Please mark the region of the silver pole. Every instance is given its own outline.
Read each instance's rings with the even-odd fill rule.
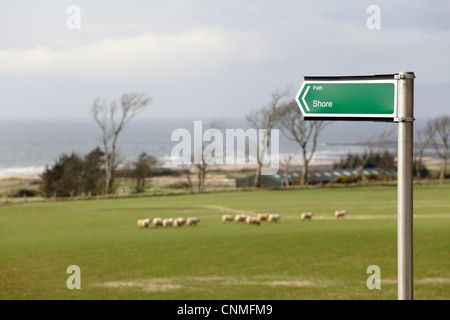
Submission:
[[[412,179],[413,171],[413,129],[414,113],[413,109],[414,87],[414,80],[415,76],[413,72],[400,72],[396,77],[398,80],[398,118],[396,119],[398,123],[398,215],[398,300],[413,300],[413,183]]]

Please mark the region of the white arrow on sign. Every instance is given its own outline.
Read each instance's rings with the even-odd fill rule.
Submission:
[[[308,86],[302,98],[302,100],[308,112],[309,110],[310,112],[310,110],[305,100],[305,98],[310,88],[310,86]]]

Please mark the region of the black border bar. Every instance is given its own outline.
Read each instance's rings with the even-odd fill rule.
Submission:
[[[307,81],[334,81],[365,80],[396,80],[395,77],[398,74],[383,74],[381,75],[371,75],[349,76],[304,76],[304,80]]]
[[[356,121],[377,122],[386,122],[390,123],[391,122],[395,122],[395,118],[374,117],[304,117],[303,115],[304,120],[307,121]]]

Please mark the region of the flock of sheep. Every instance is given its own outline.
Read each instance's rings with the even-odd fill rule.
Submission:
[[[154,227],[172,227],[170,226],[178,227],[184,225],[195,225],[200,222],[200,219],[196,217],[192,217],[186,218],[180,217],[178,218],[165,218],[167,219],[157,218],[152,219],[148,218],[144,219],[140,219],[136,222],[139,228],[148,228],[152,223]],[[248,215],[240,214],[236,214],[234,218],[230,215],[222,215],[222,222],[225,223],[234,221],[237,222],[244,222],[249,225],[253,224],[260,225],[261,221],[277,222],[282,217],[278,214],[258,214],[256,217]],[[312,220],[313,212],[302,212],[301,215],[301,220]],[[346,210],[336,210],[334,214],[335,219],[342,218],[347,214]]]
[[[234,218],[230,215],[224,215],[222,216],[222,220],[224,223],[229,222],[235,221],[236,222],[244,222],[250,225],[251,224],[260,225],[261,221],[279,222],[277,221],[282,217],[278,214],[259,214],[255,217],[249,216],[251,215],[236,214]]]
[[[140,219],[136,222],[139,228],[148,228],[152,223],[154,227],[158,227],[160,226],[165,227],[169,227],[173,226],[175,227],[179,227],[185,224],[188,225],[195,225],[200,222],[200,219],[196,217],[192,217],[186,218],[188,219],[181,217],[177,218],[165,218],[167,219],[157,218],[152,219],[148,218],[144,219]]]

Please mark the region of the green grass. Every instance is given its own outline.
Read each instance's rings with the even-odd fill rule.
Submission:
[[[397,231],[396,218],[397,198],[396,187],[372,187],[322,188],[291,190],[255,191],[104,200],[30,203],[0,206],[0,299],[397,299]],[[414,187],[414,274],[416,299],[450,299],[450,198],[450,186],[425,185]],[[137,229],[136,219],[159,216],[163,218],[198,216],[202,221],[196,226],[184,226],[180,228]],[[259,227],[236,223],[222,224],[221,215],[227,213],[234,215],[238,210],[256,213],[280,213],[282,217],[278,223],[263,222]],[[69,265],[78,265],[81,269],[81,290],[69,290],[66,286],[67,275],[66,270]],[[381,290],[368,290],[366,268],[371,265],[378,265],[381,270]],[[349,215],[341,220],[333,220],[332,215],[336,209],[346,209]],[[314,211],[313,221],[300,221],[302,211]]]

